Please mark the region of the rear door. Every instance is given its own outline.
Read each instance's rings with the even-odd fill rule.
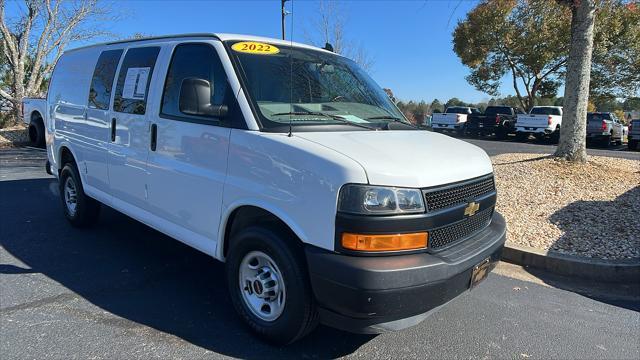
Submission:
[[[158,228],[187,243],[207,253],[214,253],[221,212],[223,188],[226,176],[231,121],[239,112],[219,56],[224,50],[221,43],[213,41],[178,43],[173,50],[168,68],[158,114],[155,109],[152,121],[152,133],[155,137],[154,145],[149,155],[149,200],[150,210],[159,222]],[[181,89],[184,84],[185,93],[197,93],[202,102],[212,106],[226,105],[229,110],[227,116],[217,116],[200,113],[197,106],[185,106],[186,101],[181,103]],[[200,87],[189,87],[185,84],[198,82]]]
[[[86,124],[85,136],[89,145],[86,152],[85,162],[87,184],[106,194],[109,194],[108,159],[110,124],[111,114],[109,110],[114,79],[118,65],[124,49],[115,49],[101,52],[94,70],[87,101]]]
[[[127,205],[132,205],[140,209],[146,209],[147,188],[146,184],[148,172],[146,163],[150,144],[150,123],[148,119],[147,102],[151,82],[160,47],[154,46],[132,47],[127,50],[121,65],[119,69],[110,124],[108,169],[110,189],[114,205],[130,215],[133,209],[128,211]]]

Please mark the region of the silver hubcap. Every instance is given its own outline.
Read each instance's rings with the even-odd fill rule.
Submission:
[[[282,313],[284,309],[286,296],[285,288],[281,272],[275,263],[269,256],[262,252],[258,251],[252,251],[245,256],[240,264],[239,273],[239,285],[242,296],[244,302],[254,315],[265,321],[275,321]]]
[[[68,177],[65,182],[64,189],[64,197],[66,206],[70,216],[75,216],[77,205],[77,194],[76,185],[72,177]]]

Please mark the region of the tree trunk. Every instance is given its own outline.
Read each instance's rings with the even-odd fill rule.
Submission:
[[[595,16],[595,0],[573,0],[571,6],[572,10],[571,33],[571,41],[567,67],[564,97],[563,116],[559,144],[556,151],[555,156],[574,162],[586,162],[587,157],[586,150],[586,123],[593,44]]]

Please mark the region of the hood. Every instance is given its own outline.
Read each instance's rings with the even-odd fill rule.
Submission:
[[[463,141],[444,135],[426,131],[391,131],[319,132],[308,132],[294,133],[294,136],[322,145],[346,156],[357,162],[364,168],[370,184],[420,188],[441,185],[464,180],[488,174],[494,171],[489,157],[481,148]]]

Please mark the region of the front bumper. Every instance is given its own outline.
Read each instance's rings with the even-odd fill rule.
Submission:
[[[453,131],[457,131],[463,129],[465,124],[465,123],[448,124],[438,123],[432,123],[432,129],[435,130]]]
[[[391,330],[397,330],[415,325],[427,317],[429,313],[463,293],[469,289],[473,267],[488,257],[494,263],[499,260],[506,237],[506,225],[503,217],[495,211],[490,225],[479,232],[451,247],[436,253],[417,253],[405,255],[379,256],[352,256],[331,252],[310,246],[306,246],[306,254],[313,291],[320,309],[321,322],[330,326],[357,333],[378,333]]]
[[[544,134],[548,135],[553,133],[557,129],[546,127],[530,127],[516,126],[516,132],[526,133],[537,134]]]

